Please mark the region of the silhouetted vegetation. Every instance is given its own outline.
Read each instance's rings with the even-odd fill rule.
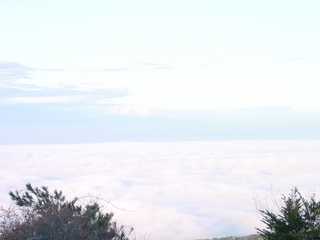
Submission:
[[[8,209],[0,208],[0,239],[9,240],[38,240],[36,239],[47,240],[128,240],[134,228],[116,224],[118,223],[112,220],[114,213],[106,213],[103,211],[104,207],[99,204],[96,198],[90,197],[90,199],[84,203],[80,203],[79,198],[68,201],[61,191],[54,190],[53,192],[49,192],[48,188],[44,186],[35,188],[27,183],[25,191],[10,191],[9,194],[12,200],[12,204]],[[257,228],[257,234],[240,237],[211,238],[210,240],[316,240],[320,240],[320,202],[316,200],[314,194],[308,198],[304,198],[300,193],[297,188],[293,188],[288,196],[282,196],[281,201],[281,205],[277,205],[278,213],[267,209],[258,209],[262,217],[262,221],[267,227],[263,229]]]
[[[29,238],[40,236],[56,240],[128,240],[133,228],[129,227],[119,226],[116,221],[112,221],[113,213],[104,213],[103,208],[94,198],[88,202],[80,205],[78,197],[68,202],[62,192],[56,190],[51,194],[46,186],[39,188],[33,188],[30,184],[26,184],[26,191],[22,192],[17,191],[9,193],[13,202],[13,206],[8,209],[1,208],[0,221],[0,239],[11,240],[25,240]]]
[[[304,198],[300,193],[297,188],[293,188],[290,193],[287,197],[283,195],[282,200],[282,204],[279,208],[279,213],[275,213],[269,210],[260,210],[262,217],[262,222],[266,225],[266,229],[257,229],[257,233],[265,239],[270,240],[313,240],[320,239],[320,202],[316,200],[314,194],[308,199]]]
[[[260,236],[256,234],[253,234],[251,235],[240,237],[231,236],[222,238],[218,238],[206,239],[209,240],[263,240]]]

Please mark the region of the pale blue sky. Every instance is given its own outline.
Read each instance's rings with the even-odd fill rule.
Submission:
[[[320,60],[319,1],[74,1],[0,1],[0,116],[1,144],[28,143],[67,143],[142,140],[165,141],[233,139],[320,139]]]

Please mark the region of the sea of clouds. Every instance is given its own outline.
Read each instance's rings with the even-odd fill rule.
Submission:
[[[150,235],[150,240],[174,239],[195,239],[234,235],[242,235],[256,233],[255,228],[263,226],[260,221],[255,208],[254,198],[263,199],[271,188],[276,189],[281,193],[286,194],[296,185],[303,194],[320,193],[320,141],[216,141],[194,142],[122,142],[87,144],[41,145],[0,145],[1,166],[0,171],[0,206],[9,207],[10,199],[8,195],[9,190],[24,189],[26,182],[36,186],[46,185],[51,189],[62,190],[70,198],[89,194],[98,195],[111,202],[119,208],[124,208],[129,211],[119,210],[107,202],[101,202],[108,207],[105,210],[115,212],[115,219],[124,224],[133,226],[138,237],[145,234]]]

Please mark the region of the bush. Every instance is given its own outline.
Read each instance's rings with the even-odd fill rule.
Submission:
[[[80,204],[78,198],[75,198],[71,201],[67,201],[62,192],[56,190],[51,194],[46,186],[39,188],[33,188],[31,184],[27,184],[25,192],[21,193],[18,191],[9,193],[14,204],[7,209],[1,208],[0,221],[0,239],[11,240],[25,240],[29,238],[39,237],[39,239],[72,240],[127,240],[134,228],[128,227],[120,226],[114,221],[112,221],[113,213],[103,213],[102,208],[95,198],[84,204]]]
[[[313,195],[308,199],[304,198],[300,193],[297,188],[293,188],[290,193],[288,197],[283,195],[282,200],[282,206],[279,210],[279,214],[276,214],[268,210],[260,210],[262,217],[262,222],[266,225],[266,229],[257,229],[258,234],[262,236],[264,239],[273,240],[303,240],[320,239],[320,202],[315,200],[315,195]]]

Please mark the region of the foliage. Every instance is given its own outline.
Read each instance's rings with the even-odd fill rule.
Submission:
[[[228,237],[218,238],[206,239],[209,240],[263,240],[260,236],[256,234],[254,234],[250,235],[241,237],[230,236]]]
[[[279,210],[279,214],[274,213],[268,210],[260,210],[262,217],[262,221],[266,226],[266,228],[261,230],[257,228],[257,233],[265,239],[272,240],[303,240],[320,239],[320,202],[316,201],[314,193],[309,199],[304,198],[300,193],[296,187],[291,190],[291,192],[288,197],[283,195],[282,198],[283,206]]]
[[[31,184],[27,184],[25,192],[21,193],[18,191],[9,193],[15,205],[6,210],[2,208],[0,216],[0,239],[13,240],[20,240],[38,236],[44,236],[58,240],[70,240],[74,239],[81,240],[127,240],[133,229],[130,227],[119,226],[115,221],[112,221],[113,213],[103,213],[102,208],[97,201],[92,200],[85,204],[79,204],[79,199],[75,198],[68,202],[62,192],[56,190],[51,194],[46,186],[39,188],[33,188]]]

